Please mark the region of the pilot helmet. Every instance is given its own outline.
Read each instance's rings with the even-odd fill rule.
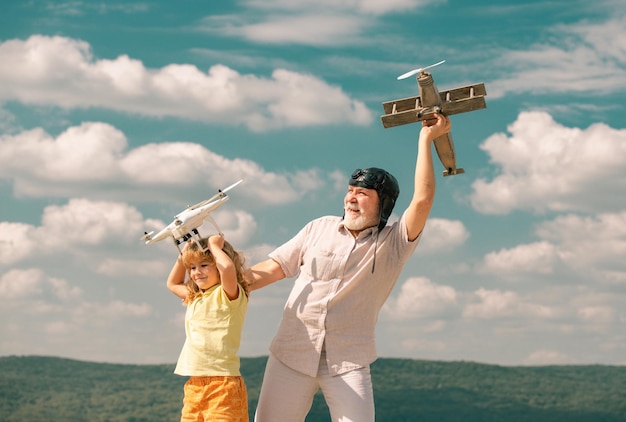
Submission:
[[[392,211],[395,205],[396,200],[399,194],[399,185],[395,177],[388,172],[379,168],[372,167],[365,169],[356,169],[352,174],[349,180],[349,185],[369,189],[375,189],[378,195],[380,206],[378,230],[382,230],[385,226]]]

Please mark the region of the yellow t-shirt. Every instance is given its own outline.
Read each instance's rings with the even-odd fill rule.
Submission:
[[[185,324],[186,339],[179,357],[174,373],[185,376],[239,376],[240,360],[238,354],[243,326],[247,309],[248,298],[240,287],[238,298],[231,301],[226,295],[219,283],[205,292],[186,307]]]

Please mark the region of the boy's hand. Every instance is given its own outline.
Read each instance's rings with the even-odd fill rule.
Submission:
[[[224,246],[224,237],[221,235],[212,235],[209,239],[209,246],[212,247],[216,248],[218,250],[222,250]]]

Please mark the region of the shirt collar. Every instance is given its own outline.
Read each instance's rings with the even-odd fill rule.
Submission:
[[[219,286],[220,286],[220,283],[215,284],[217,285],[212,286],[206,290],[205,289],[202,293],[202,296],[205,296],[209,294]]]

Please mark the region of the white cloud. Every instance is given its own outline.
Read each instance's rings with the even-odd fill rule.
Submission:
[[[245,249],[244,253],[246,260],[247,265],[253,265],[259,262],[264,261],[268,259],[268,256],[278,245],[260,244]]]
[[[426,338],[419,338],[411,337],[400,340],[401,348],[406,351],[413,352],[418,352],[420,356],[426,353],[435,353],[439,355],[448,349],[448,347],[445,342],[441,341],[434,340],[430,340]]]
[[[71,199],[65,206],[51,205],[44,209],[40,226],[36,226],[19,223],[0,222],[0,264],[11,264],[25,259],[36,252],[42,255],[60,254],[84,249],[87,245],[103,249],[107,244],[119,246],[135,243],[144,230],[160,230],[166,225],[158,220],[148,219],[144,220],[141,213],[135,208],[124,203],[108,201],[92,201],[85,199]],[[234,209],[227,212],[220,210],[213,217],[218,221],[227,239],[235,246],[247,244],[256,229],[256,223],[252,215],[244,211]],[[125,273],[137,275],[149,274],[147,267],[152,266],[150,273],[163,272],[163,266],[147,261],[132,259],[107,258],[99,262],[95,272],[111,276]],[[206,222],[200,228],[201,235],[206,236],[217,232],[210,223]]]
[[[32,268],[28,269],[13,269],[0,276],[0,301],[12,302],[16,300],[23,301],[31,300],[36,297],[42,297],[45,299],[56,298],[62,301],[66,301],[80,297],[82,294],[82,289],[71,285],[65,280],[46,276],[44,272],[39,269]]]
[[[127,242],[143,231],[143,220],[141,215],[135,208],[122,203],[99,201],[91,201],[84,199],[73,199],[63,206],[52,205],[45,208],[42,217],[42,223],[39,227],[18,223],[0,223],[0,253],[0,263],[8,264],[19,261],[29,256],[35,251],[44,255],[58,253],[69,250],[76,246],[83,245],[100,245],[108,243],[122,243]]]
[[[15,135],[0,136],[0,179],[12,180],[17,196],[50,197],[88,196],[92,198],[154,201],[200,199],[198,191],[217,194],[217,188],[224,188],[241,178],[245,181],[231,194],[251,197],[255,204],[269,203],[278,204],[293,201],[308,191],[321,187],[326,181],[318,177],[319,183],[299,183],[299,173],[318,173],[315,169],[303,170],[293,175],[268,172],[252,161],[243,159],[228,159],[215,153],[196,143],[171,143],[147,144],[129,150],[126,136],[113,126],[103,123],[87,122],[75,127],[70,127],[55,138],[40,129],[29,130]],[[163,189],[168,189],[166,198]]]
[[[626,262],[624,258],[626,254],[626,210],[619,213],[604,213],[591,217],[586,217],[574,215],[567,215],[558,217],[551,221],[547,221],[538,225],[536,232],[539,237],[558,245],[559,257],[574,269],[583,269],[588,270],[593,268],[597,270],[612,273],[617,276],[621,270],[622,278],[626,271]]]
[[[65,206],[54,205],[46,207],[42,216],[42,226],[45,231],[40,240],[45,246],[57,247],[65,243],[79,243],[87,245],[99,245],[111,239],[129,240],[135,237],[142,225],[142,216],[135,208],[122,203],[98,201],[96,202],[84,199],[71,199]]]
[[[305,0],[295,3],[289,0],[275,0],[271,1],[257,0],[248,0],[244,3],[249,7],[258,11],[267,11],[302,12],[306,13],[317,10],[322,10],[331,11],[335,14],[344,13],[357,14],[361,13],[382,14],[392,12],[398,12],[415,9],[438,3],[444,3],[446,0],[391,0],[384,2],[373,0]]]
[[[106,303],[86,302],[79,304],[73,313],[73,317],[77,320],[85,319],[92,322],[96,321],[100,321],[105,324],[110,324],[115,320],[127,318],[148,318],[154,311],[151,305],[144,303],[135,303],[119,300],[114,300]]]
[[[613,67],[616,63],[626,63],[626,33],[624,29],[626,26],[626,14],[623,3],[619,2],[622,7],[620,14],[615,4],[609,4],[607,9],[611,10],[614,18],[600,23],[583,22],[577,25],[558,27],[564,31],[579,35],[583,39],[597,51],[602,57],[613,58],[607,65]]]
[[[111,339],[116,339],[113,351],[123,349],[118,358],[124,362],[124,354],[136,349],[147,348],[143,353],[151,353],[148,349],[152,347],[138,337],[144,335],[145,327],[140,329],[140,324],[154,324],[149,317],[158,316],[150,304],[116,299],[99,302],[88,300],[82,289],[63,279],[48,276],[40,269],[27,269],[25,270],[11,270],[0,276],[0,317],[4,320],[11,319],[12,323],[0,325],[0,337],[9,340],[5,342],[0,342],[0,354],[40,354],[64,356],[93,360],[109,360],[105,351]],[[34,336],[36,342],[31,341]]]
[[[502,278],[516,278],[523,279],[526,274],[553,274],[555,278],[561,278],[563,265],[575,272],[578,277],[589,282],[609,284],[623,284],[626,280],[626,219],[626,211],[618,213],[604,213],[588,217],[571,214],[560,216],[552,220],[539,223],[535,230],[538,241],[488,253],[484,256],[482,264],[478,266],[477,270],[494,274]]]
[[[613,308],[609,306],[588,306],[582,308],[578,310],[578,315],[581,320],[592,323],[599,324],[608,324],[614,322],[616,317],[616,314]]]
[[[530,318],[549,318],[554,315],[554,311],[546,306],[533,303],[512,291],[490,290],[481,288],[473,293],[473,297],[466,306],[463,312],[464,317],[475,319],[492,319],[517,317]]]
[[[493,65],[499,74],[511,75],[488,83],[489,97],[497,98],[509,93],[552,94],[556,92],[578,93],[585,96],[621,92],[626,89],[626,35],[623,29],[626,24],[626,15],[616,13],[616,7],[607,6],[614,18],[599,22],[582,21],[575,24],[553,26],[546,36],[551,43],[539,42],[529,46],[524,50],[501,51]]]
[[[402,284],[400,291],[396,297],[388,299],[384,306],[384,312],[392,318],[400,320],[439,315],[443,313],[447,313],[456,308],[457,300],[457,294],[453,287],[436,284],[425,278],[411,278]]]
[[[485,255],[483,264],[481,270],[501,275],[507,274],[534,273],[548,274],[553,272],[555,262],[558,258],[558,252],[555,246],[547,242],[538,242],[530,244],[520,245],[510,249],[503,249],[497,252],[492,252]]]
[[[112,13],[132,14],[139,13],[144,13],[150,9],[150,3],[122,4],[92,3],[88,2],[70,1],[68,2],[53,2],[41,4],[41,7],[45,10],[47,14],[61,16],[82,16],[92,14],[96,14],[100,15]]]
[[[326,0],[316,1],[304,0],[296,3],[284,0],[272,1],[252,0],[245,3],[249,9],[245,12],[234,15],[212,15],[204,18],[199,30],[217,34],[243,38],[256,43],[289,45],[298,44],[335,48],[348,45],[371,43],[372,37],[367,35],[378,24],[377,17],[385,14],[411,11],[434,4],[446,2],[442,0],[391,0],[382,2],[377,0],[338,1]]]
[[[626,271],[617,271],[607,270],[603,270],[599,272],[602,279],[609,283],[616,284],[626,284]]]
[[[248,243],[251,237],[255,234],[257,227],[256,221],[250,213],[239,210],[231,210],[227,211],[221,210],[216,212],[214,218],[216,222],[219,222],[219,228],[223,231],[225,239],[229,241],[233,246],[249,244]],[[212,231],[206,232],[201,230],[200,232],[205,236],[211,233],[215,233],[215,228],[212,228]]]
[[[107,258],[100,263],[96,268],[96,272],[102,274],[113,277],[116,276],[153,276],[156,274],[167,274],[171,267],[171,263],[160,260],[144,260]]]
[[[420,243],[420,251],[434,252],[443,250],[448,251],[464,243],[470,236],[468,231],[462,222],[458,220],[450,220],[438,218],[430,218],[427,222],[424,231],[423,237]]]
[[[20,298],[25,298],[37,295],[41,292],[41,284],[44,278],[44,275],[42,271],[38,269],[28,269],[26,270],[11,270],[0,277],[0,299],[5,300],[10,300]]]
[[[337,86],[332,86],[313,76],[276,68],[269,80],[251,75],[243,75],[223,65],[214,65],[206,73],[191,65],[172,64],[159,69],[146,69],[141,62],[124,55],[112,60],[95,60],[87,42],[57,36],[53,37],[34,35],[24,41],[15,39],[0,43],[0,61],[13,65],[0,67],[0,101],[17,101],[30,105],[49,105],[67,108],[102,107],[118,111],[156,117],[168,116],[226,125],[244,125],[256,131],[294,127],[340,124],[369,125],[374,118],[363,102],[352,99]]]
[[[22,223],[16,223],[0,222],[0,264],[5,264],[20,260],[30,255],[35,245],[32,239],[32,234],[34,231],[34,227],[30,225]]]
[[[342,15],[323,13],[270,16],[259,22],[247,22],[239,26],[231,26],[225,29],[228,35],[242,37],[258,43],[277,44],[307,44],[328,47],[337,47],[341,45],[352,44],[359,42],[360,35],[368,24],[367,20],[355,15]],[[204,23],[208,26],[216,22],[215,18],[210,18]]]
[[[115,165],[119,155],[126,146],[126,139],[118,130],[109,125],[101,123],[84,123],[77,127],[71,127],[54,139],[41,129],[28,130],[13,136],[9,135],[0,136],[0,177],[14,181],[17,194],[27,194],[38,191],[42,194],[50,194],[51,186],[56,183],[63,186],[70,182],[80,185],[85,181],[103,180],[116,181],[117,166]],[[60,185],[57,189],[62,190]]]
[[[73,329],[72,325],[65,321],[60,321],[51,321],[43,323],[43,332],[50,336],[54,336],[67,335],[71,334]]]
[[[514,123],[509,126],[510,137],[505,134],[497,134],[488,138],[480,147],[489,154],[491,162],[497,166],[499,172],[491,182],[481,177],[472,184],[471,203],[476,210],[485,214],[506,214],[516,209],[523,209],[543,212],[548,210],[559,211],[591,211],[620,209],[624,206],[621,196],[614,194],[626,186],[626,173],[622,170],[626,165],[626,129],[615,130],[599,122],[586,129],[567,128],[555,122],[546,112],[522,112]]]
[[[541,349],[535,351],[525,358],[522,362],[526,365],[565,365],[573,363],[572,358],[566,354],[555,350],[549,349]]]
[[[67,280],[53,277],[49,277],[48,281],[52,288],[56,297],[63,301],[67,301],[78,298],[83,295],[83,291],[80,287],[72,286]]]

